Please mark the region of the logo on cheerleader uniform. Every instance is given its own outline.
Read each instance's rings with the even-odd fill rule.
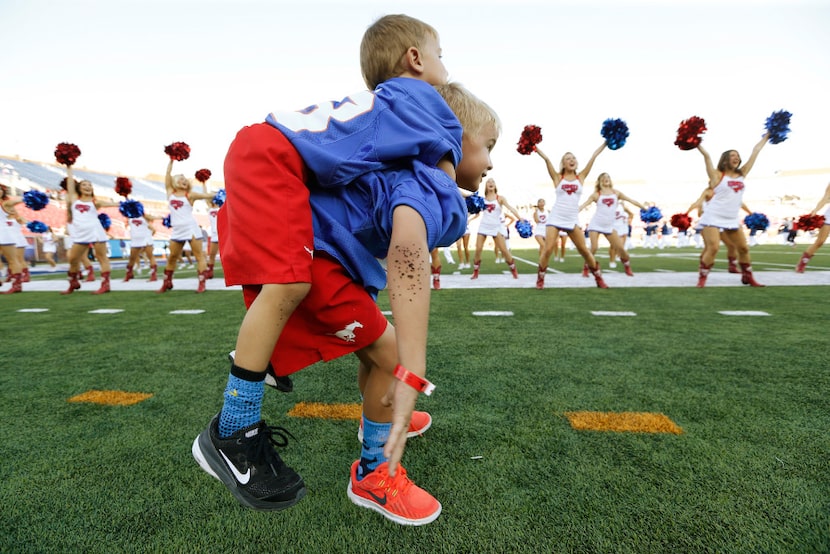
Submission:
[[[134,226],[139,227],[142,225],[143,221],[144,220],[136,219],[132,219],[131,222]]]
[[[89,205],[83,204],[76,204],[75,207],[76,210],[81,213],[85,213],[89,211],[91,209]]]
[[[334,333],[329,333],[329,334],[337,337],[347,342],[355,342],[356,338],[355,330],[364,327],[361,323],[355,320],[351,323],[347,325],[342,329]]]
[[[744,188],[744,183],[741,181],[727,181],[727,186],[733,190],[733,192],[737,193],[743,190]]]
[[[575,184],[566,184],[562,185],[562,190],[568,194],[568,195],[572,195],[574,193],[578,191],[579,186]]]
[[[603,204],[608,207],[612,207],[614,203],[614,199],[612,198],[604,198],[602,201]]]
[[[173,199],[175,200],[170,200],[169,204],[173,209],[177,210],[183,207],[185,201]]]

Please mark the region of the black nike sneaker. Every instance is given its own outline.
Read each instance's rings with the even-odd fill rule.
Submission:
[[[269,361],[266,371],[265,384],[282,392],[288,393],[293,391],[293,383],[289,376],[277,376],[273,367]],[[234,363],[235,361],[235,350],[228,354],[229,362]]]
[[[206,429],[193,441],[192,455],[204,471],[223,482],[236,499],[243,505],[258,510],[274,511],[288,508],[304,497],[306,490],[302,478],[293,470],[284,464],[274,447],[286,447],[290,433],[281,427],[270,427],[262,421],[241,430],[226,439],[220,438],[218,432],[218,413]]]

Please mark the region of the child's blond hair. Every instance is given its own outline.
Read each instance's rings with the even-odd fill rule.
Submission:
[[[488,125],[492,125],[498,134],[501,134],[501,124],[497,114],[492,108],[458,83],[449,83],[444,85],[439,85],[435,87],[438,92],[444,99],[461,123],[464,134],[475,135],[479,133]]]
[[[360,62],[362,75],[367,86],[371,91],[381,83],[391,78],[401,75],[405,69],[402,64],[404,55],[410,47],[422,48],[424,39],[428,37],[438,38],[438,33],[433,27],[417,19],[401,14],[385,15],[373,23],[365,32],[360,47]]]

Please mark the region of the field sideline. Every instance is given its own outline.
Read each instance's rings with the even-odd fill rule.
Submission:
[[[202,471],[190,456],[190,443],[220,407],[231,349],[244,311],[240,294],[220,294],[221,275],[210,283],[218,289],[195,295],[194,270],[182,269],[174,290],[162,295],[143,292],[160,286],[140,278],[103,297],[89,294],[99,283],[84,283],[84,290],[65,297],[56,293],[67,285],[59,274],[39,275],[21,293],[0,298],[3,370],[0,374],[0,429],[5,437],[0,475],[0,552],[390,552],[570,552],[577,553],[830,552],[830,401],[830,366],[827,361],[829,258],[819,256],[804,275],[790,269],[797,253],[782,248],[754,256],[757,279],[770,286],[757,290],[742,285],[720,259],[706,289],[694,288],[693,254],[665,259],[652,255],[633,258],[635,278],[607,270],[610,290],[599,290],[579,274],[580,260],[568,259],[538,292],[530,265],[520,265],[520,279],[514,280],[487,255],[480,280],[447,271],[431,300],[428,367],[437,392],[418,401],[435,418],[431,430],[409,441],[404,463],[411,477],[441,500],[444,510],[436,522],[420,528],[401,527],[350,503],[345,493],[349,465],[359,453],[356,420],[326,416],[325,406],[358,405],[353,356],[318,365],[294,375],[295,391],[287,395],[268,389],[262,415],[270,424],[285,426],[295,437],[280,453],[306,480],[309,495],[291,509],[276,514],[242,509],[223,486]],[[601,427],[622,417],[657,420],[664,426]],[[298,406],[323,405],[323,417],[302,415]],[[381,292],[378,305],[386,312],[389,298]],[[515,256],[532,261],[532,252],[518,251]]]

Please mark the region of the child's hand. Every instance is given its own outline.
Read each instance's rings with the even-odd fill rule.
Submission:
[[[419,392],[412,387],[400,381],[395,378],[393,386],[384,399],[384,403],[390,400],[390,393],[393,410],[392,427],[384,449],[384,454],[388,460],[389,474],[393,477],[402,458],[411,418]]]

